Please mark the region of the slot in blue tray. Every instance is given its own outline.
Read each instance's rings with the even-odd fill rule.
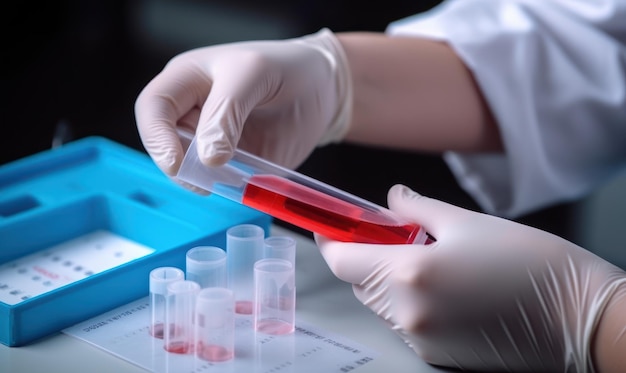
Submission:
[[[192,247],[202,245],[225,247],[227,229],[237,224],[257,224],[269,232],[271,221],[270,216],[214,195],[201,196],[180,187],[163,174],[146,154],[101,137],[86,137],[55,149],[46,151],[0,166],[0,343],[10,346],[20,346],[148,294],[148,275],[152,269],[161,266],[174,266],[184,269],[185,252]],[[60,287],[33,295],[20,288],[34,280],[53,282],[55,274],[42,268],[19,267],[21,258],[47,255],[49,249],[95,232],[107,232],[151,249],[150,253],[111,268],[87,275]],[[85,270],[75,263],[63,263],[78,271]],[[10,281],[2,273],[11,273]],[[57,257],[44,260],[62,260]]]

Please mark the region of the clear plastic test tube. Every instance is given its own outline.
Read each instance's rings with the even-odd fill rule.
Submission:
[[[197,282],[201,288],[214,287],[227,287],[227,254],[223,249],[213,246],[198,246],[187,251],[186,256],[186,279]]]
[[[258,260],[262,258],[263,252],[265,233],[262,227],[252,224],[241,224],[229,228],[226,233],[227,239],[227,252],[228,284],[229,288],[233,290],[236,303],[236,313],[241,314],[252,314],[253,309],[254,291],[254,263]]]
[[[209,167],[201,163],[198,157],[195,136],[189,146],[177,176],[182,181],[266,213],[274,217],[310,231],[315,232],[339,241],[394,244],[425,243],[428,235],[420,225],[405,220],[387,209],[301,174],[279,166],[236,148],[233,158],[223,166]]]
[[[227,361],[233,359],[235,352],[235,306],[233,293],[231,289],[216,287],[202,289],[198,294],[196,304],[196,344],[195,353],[197,358],[211,362],[216,362]]]
[[[295,306],[296,302],[295,273],[292,263],[284,259],[269,258],[257,261],[254,266],[255,287],[254,320],[254,327],[256,331],[266,334],[277,335],[282,335],[292,333],[295,327]]]
[[[200,286],[194,281],[183,280],[171,283],[168,286],[166,306],[166,325],[164,335],[164,347],[166,351],[179,354],[186,354],[193,352],[195,328],[194,327],[194,320],[195,304],[197,295],[200,290]]]
[[[153,337],[163,339],[165,322],[167,287],[173,282],[185,280],[184,273],[181,269],[174,267],[160,267],[152,270],[149,275],[149,284],[150,300],[151,316],[150,333]]]
[[[270,236],[265,239],[264,244],[264,251],[263,258],[276,258],[288,260],[295,268],[296,262],[296,241],[294,238],[287,236]]]

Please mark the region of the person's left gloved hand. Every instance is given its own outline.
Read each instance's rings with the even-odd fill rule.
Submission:
[[[230,159],[237,147],[285,167],[297,168],[317,146],[340,140],[348,130],[352,109],[351,73],[341,43],[330,30],[324,29],[315,34],[284,40],[264,40],[229,43],[190,50],[173,58],[157,76],[144,87],[135,104],[137,126],[144,148],[163,172],[172,177],[176,175],[186,151],[179,135],[179,129],[196,135],[199,160],[205,165],[214,166],[222,165]]]
[[[470,211],[419,195],[405,187],[397,185],[390,190],[388,198],[390,210],[421,224],[437,241],[428,245],[377,245],[338,242],[316,235],[316,240],[324,258],[336,276],[352,284],[356,297],[391,325],[418,354],[429,363],[468,370],[491,371],[539,371],[580,372],[594,371],[590,348],[602,315],[610,308],[615,315],[617,302],[626,303],[626,272],[572,243],[546,232],[500,218]]]

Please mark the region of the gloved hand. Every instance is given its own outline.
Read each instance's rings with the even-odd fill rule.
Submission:
[[[324,258],[336,276],[352,284],[357,298],[390,324],[423,359],[431,364],[480,371],[532,371],[585,372],[593,370],[590,349],[595,330],[604,311],[621,299],[622,305],[626,304],[626,274],[622,270],[587,251],[563,239],[543,231],[496,217],[470,211],[419,195],[404,186],[397,185],[389,190],[388,201],[390,210],[421,224],[437,241],[428,245],[376,245],[335,242],[316,235],[316,240]],[[626,328],[622,325],[622,340]]]
[[[350,120],[352,105],[351,77],[342,47],[331,31],[325,29],[315,34],[287,40],[239,42],[196,49],[178,55],[142,90],[135,104],[137,126],[144,146],[155,162],[167,175],[174,176],[181,164],[185,151],[177,135],[177,128],[196,134],[199,158],[204,164],[212,166],[221,165],[231,158],[236,146],[288,168],[295,168],[307,158],[316,146],[341,139],[347,130]]]

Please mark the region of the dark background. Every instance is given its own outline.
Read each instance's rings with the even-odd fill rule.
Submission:
[[[69,140],[95,135],[103,136],[143,152],[134,121],[133,104],[142,87],[158,73],[171,57],[190,48],[240,40],[295,37],[327,27],[334,31],[383,31],[390,22],[431,8],[439,1],[412,1],[392,0],[375,2],[321,1],[269,1],[217,0],[211,1],[181,0],[99,1],[14,2],[4,6],[2,87],[2,131],[0,147],[0,165],[49,148],[55,132],[67,127],[71,131],[64,136]],[[347,145],[332,145],[318,150],[298,171],[382,205],[386,205],[386,191],[394,183],[404,183],[423,194],[475,210],[478,206],[459,187],[439,155],[409,153]],[[562,204],[523,217],[518,220],[574,240],[572,232],[572,204]]]

